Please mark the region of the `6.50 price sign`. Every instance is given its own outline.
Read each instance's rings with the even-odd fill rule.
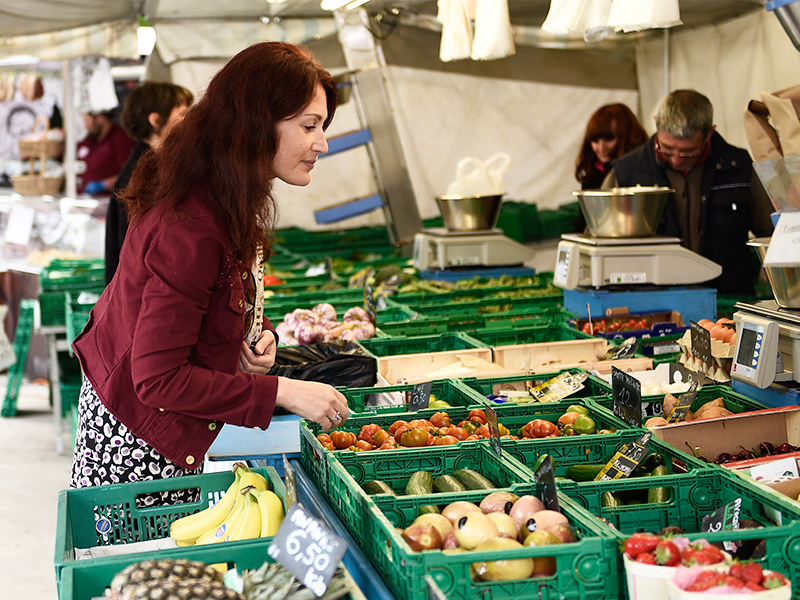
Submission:
[[[337,536],[322,522],[306,512],[302,505],[296,503],[291,506],[268,551],[269,556],[281,564],[301,581],[318,596],[324,595],[333,576],[347,548],[346,542]]]

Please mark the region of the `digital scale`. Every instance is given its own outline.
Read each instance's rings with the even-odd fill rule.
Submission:
[[[413,251],[414,267],[421,271],[432,269],[447,269],[453,267],[501,267],[519,265],[534,257],[535,251],[505,236],[501,229],[458,232],[450,231],[445,228],[428,228],[415,234]]]
[[[565,290],[574,290],[579,287],[590,287],[599,288],[611,285],[693,285],[709,281],[719,276],[723,270],[720,265],[682,246],[679,238],[658,236],[638,238],[597,238],[576,234],[564,234],[559,242],[553,284]]]
[[[737,340],[731,371],[731,378],[763,390],[775,383],[800,382],[800,310],[780,308],[773,299],[754,303],[736,303],[735,308],[739,309],[733,316],[736,324]]]

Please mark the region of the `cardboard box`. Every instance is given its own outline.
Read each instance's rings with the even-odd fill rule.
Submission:
[[[794,406],[761,410],[738,414],[722,418],[677,423],[652,429],[653,436],[683,451],[688,451],[687,446],[693,448],[699,447],[712,462],[722,452],[734,454],[743,447],[747,449],[758,448],[762,442],[768,442],[777,447],[786,442],[796,446],[800,445],[800,406]]]
[[[391,385],[422,382],[446,378],[477,377],[496,377],[528,374],[525,370],[508,370],[492,362],[492,352],[490,348],[472,348],[448,351],[390,356],[377,358],[378,372]]]
[[[681,313],[676,311],[668,311],[644,313],[630,313],[626,307],[621,309],[607,309],[606,316],[591,319],[594,329],[594,335],[612,340],[625,339],[630,337],[647,338],[682,333],[686,331]],[[649,328],[607,331],[609,326],[613,327],[619,324],[624,326],[632,320],[638,322],[644,319],[648,322]],[[568,320],[571,324],[579,330],[583,330],[584,326],[589,322],[588,318]]]

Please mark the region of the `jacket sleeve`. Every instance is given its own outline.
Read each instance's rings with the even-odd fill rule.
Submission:
[[[144,290],[141,309],[134,334],[131,358],[132,379],[137,395],[144,404],[206,419],[244,426],[266,428],[271,420],[277,389],[277,377],[239,372],[235,368],[204,368],[192,363],[191,356],[203,329],[203,324],[228,253],[217,223],[210,216],[190,219],[181,219],[164,227],[154,238],[143,258],[149,277]],[[237,345],[236,356],[219,356],[220,365],[236,365],[239,349]],[[222,343],[220,348],[231,348]]]

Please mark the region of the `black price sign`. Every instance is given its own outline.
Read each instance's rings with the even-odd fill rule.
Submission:
[[[641,381],[628,373],[612,366],[612,383],[613,411],[615,415],[623,420],[627,423],[637,427],[642,425]]]
[[[286,491],[286,496],[287,506],[290,507],[297,502],[297,494],[296,475],[294,470],[285,454],[283,454],[284,476]]]
[[[493,408],[489,407],[485,411],[487,415],[487,426],[489,430],[491,444],[498,456],[502,456],[502,453],[498,420],[496,412]]]
[[[433,382],[427,382],[414,385],[414,386],[410,393],[409,402],[409,412],[416,412],[428,407],[432,390]]]
[[[648,454],[648,444],[652,437],[652,433],[649,431],[636,440],[629,444],[625,444],[611,459],[595,477],[594,481],[603,481],[617,479],[627,478],[639,464]]]
[[[707,365],[711,365],[713,361],[711,350],[711,337],[709,331],[694,321],[690,321],[690,335],[692,350],[692,355],[698,358]]]
[[[697,394],[698,383],[695,379],[691,384],[688,391],[680,396],[677,403],[670,414],[671,415],[665,415],[667,421],[671,423],[676,423],[682,421],[686,416]]]
[[[274,560],[282,565],[318,596],[324,595],[347,549],[347,543],[337,536],[322,522],[308,513],[301,504],[296,503],[291,506],[267,552]]]
[[[704,516],[701,525],[701,532],[715,532],[723,530],[732,530],[739,529],[740,521],[740,514],[742,501],[741,497],[711,513]],[[736,552],[739,545],[736,541],[726,541],[722,543],[728,552]]]
[[[538,484],[539,498],[543,503],[546,509],[560,512],[555,480],[554,465],[552,457],[549,454],[544,456],[534,474],[534,482]]]

